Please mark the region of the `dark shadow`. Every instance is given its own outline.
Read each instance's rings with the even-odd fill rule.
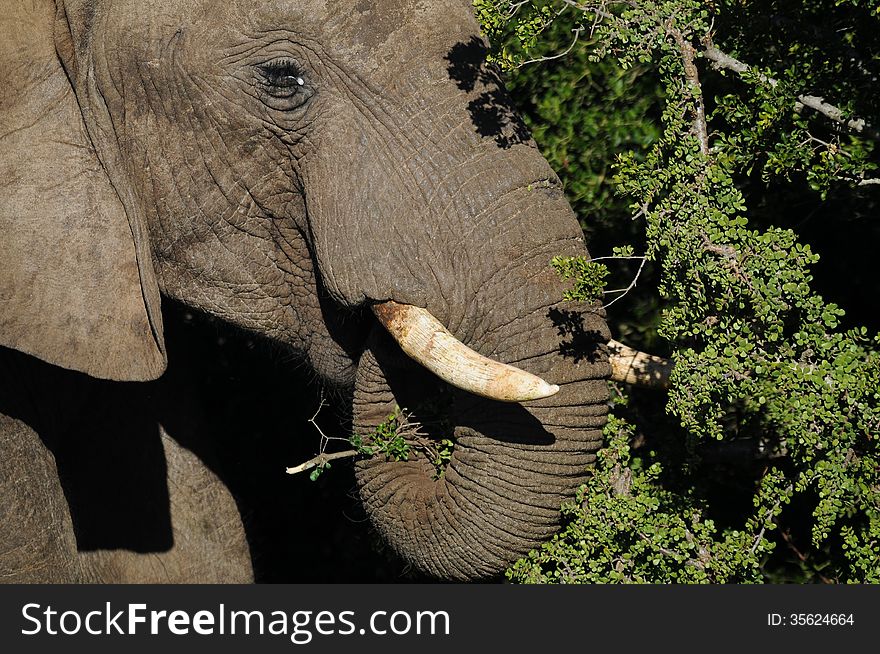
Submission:
[[[165,455],[156,421],[146,397],[132,384],[108,384],[100,384],[100,402],[90,405],[52,446],[62,486],[68,501],[79,550],[125,549],[141,553],[167,551],[174,545]]]
[[[462,404],[459,415],[459,427],[472,430],[478,434],[507,444],[551,446],[555,441],[555,436],[550,432],[522,404],[502,402],[480,398],[475,403],[469,398]]]
[[[584,324],[584,312],[554,308],[548,311],[548,316],[557,329],[559,335],[562,339],[559,350],[563,357],[573,359],[575,363],[582,361],[596,363],[608,358],[603,346],[606,340],[598,330],[586,328]]]
[[[0,382],[0,412],[22,421],[34,430],[54,456],[60,482],[67,501],[79,551],[122,549],[143,553],[167,551],[173,546],[173,539],[164,452],[155,418],[140,384],[113,383],[94,379],[79,373],[61,369],[15,351],[4,349],[0,354],[1,377]]]
[[[54,456],[80,551],[118,549],[142,553],[168,551],[173,545],[166,462],[157,425],[161,423],[178,444],[194,453],[230,490],[240,512],[258,582],[406,582],[424,579],[408,572],[405,564],[380,552],[377,539],[356,496],[351,461],[338,461],[314,483],[306,475],[285,475],[284,467],[305,461],[317,454],[320,436],[308,421],[318,406],[321,393],[310,369],[286,350],[175,303],[162,300],[169,368],[160,380],[148,383],[118,383],[102,381],[52,366],[20,352],[0,348],[0,412],[23,421],[36,431]],[[325,433],[341,437],[350,432],[350,420],[344,402],[334,403],[329,398],[317,419]]]
[[[486,65],[486,59],[488,51],[484,42],[475,36],[468,41],[455,44],[445,58],[449,63],[447,70],[451,78],[461,90],[470,93],[476,88],[477,84],[484,85],[494,82],[494,78],[488,72]]]
[[[175,303],[166,302],[164,312],[170,365],[166,382],[190,388],[202,414],[194,429],[188,425],[187,415],[176,415],[172,406],[162,416],[163,423],[181,444],[192,451],[214,471],[233,494],[243,520],[258,583],[407,582],[415,579],[404,573],[405,565],[384,555],[357,496],[351,460],[338,460],[314,482],[307,473],[289,476],[284,468],[307,460],[318,454],[320,435],[310,421],[324,396],[325,405],[315,420],[327,435],[342,437],[350,433],[350,399],[339,389],[325,393],[306,362],[279,346]],[[340,319],[355,320],[352,315]]]
[[[447,70],[450,77],[460,89],[469,94],[478,93],[467,105],[475,130],[480,136],[492,138],[499,147],[507,149],[517,144],[530,142],[531,138],[529,131],[516,109],[497,72],[486,63],[487,50],[483,40],[472,36],[469,41],[455,44],[445,58],[448,62]]]

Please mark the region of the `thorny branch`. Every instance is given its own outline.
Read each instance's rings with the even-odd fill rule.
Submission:
[[[880,141],[880,132],[861,118],[848,118],[840,108],[827,102],[821,97],[809,94],[801,94],[797,96],[796,109],[806,106],[831,120],[875,141]],[[723,69],[742,75],[752,70],[751,66],[734,58],[717,48],[712,42],[711,37],[707,35],[703,42],[703,48],[700,54],[712,62],[713,67],[718,70]],[[590,34],[594,31],[599,21],[615,18],[607,5],[626,6],[634,6],[634,2],[623,0],[612,2],[589,3],[577,0],[562,0],[564,7],[595,15]],[[700,89],[698,71],[694,63],[697,52],[693,45],[684,38],[681,32],[670,24],[666,32],[674,38],[682,54],[687,78],[696,89]],[[708,154],[708,142],[704,107],[701,93],[697,97],[697,104],[694,128],[704,154]],[[575,38],[571,45],[562,53],[525,62],[519,65],[559,58],[570,52],[576,43],[581,29],[575,31]],[[779,80],[759,72],[758,78],[773,87],[778,86]],[[511,2],[511,17],[526,2]],[[862,180],[859,185],[878,184],[880,181]],[[560,15],[561,11],[555,15],[551,22]]]
[[[686,78],[691,86],[694,100],[693,121],[692,129],[699,142],[701,154],[708,156],[710,150],[708,136],[708,129],[702,90],[699,78],[699,73],[695,61],[696,50],[690,42],[686,40],[678,29],[671,28],[670,32],[675,40],[681,54]]]
[[[773,505],[768,509],[762,522],[762,526],[759,532],[756,536],[750,550],[753,556],[763,539],[767,528],[767,521],[773,519],[774,514],[783,502],[783,498],[781,495]],[[793,488],[793,484],[789,484],[784,491],[786,494],[791,492]]]
[[[859,118],[847,118],[842,110],[832,104],[825,102],[823,98],[817,96],[804,94],[797,96],[797,103],[796,107],[805,106],[814,110],[835,122],[841,124],[866,137],[876,141],[880,141],[880,133],[863,119]],[[707,39],[702,54],[713,63],[713,68],[729,70],[738,74],[742,75],[752,70],[750,66],[723,52],[713,45],[711,40]],[[772,87],[776,87],[780,82],[774,78],[759,72],[758,78]]]
[[[785,543],[787,548],[795,554],[801,563],[808,563],[809,559],[809,555],[802,552],[795,546],[789,530],[787,529],[780,530],[780,535]],[[812,570],[824,584],[831,584],[836,582],[822,574],[811,565]]]

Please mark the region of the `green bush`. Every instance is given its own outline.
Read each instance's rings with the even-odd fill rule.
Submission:
[[[477,0],[475,8],[540,147],[560,174],[597,258],[618,248],[611,263],[555,261],[556,269],[574,279],[572,294],[596,294],[609,268],[613,286],[624,288],[641,271],[635,291],[606,295],[612,329],[620,339],[672,355],[675,364],[667,396],[619,389],[607,433],[609,442],[589,483],[563,512],[564,528],[557,538],[512,567],[507,576],[519,582],[632,582],[880,581],[880,346],[875,323],[861,327],[814,289],[829,290],[863,319],[872,320],[859,275],[874,277],[870,261],[854,261],[851,253],[878,243],[877,125],[880,121],[880,11],[876,2],[838,1],[743,3],[734,0],[606,2],[581,8],[560,0],[517,3]],[[831,261],[817,282],[818,255],[802,240],[807,235]],[[872,244],[851,243],[846,227]]]

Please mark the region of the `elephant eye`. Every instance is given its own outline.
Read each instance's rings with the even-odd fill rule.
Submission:
[[[261,79],[261,85],[270,96],[280,99],[288,99],[303,93],[308,90],[303,76],[303,72],[295,62],[289,59],[277,59],[258,66]]]

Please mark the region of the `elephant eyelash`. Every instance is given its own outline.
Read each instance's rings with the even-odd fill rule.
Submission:
[[[286,59],[280,59],[263,64],[259,68],[265,86],[269,92],[277,97],[289,97],[298,92],[305,84],[302,71],[294,61]]]

